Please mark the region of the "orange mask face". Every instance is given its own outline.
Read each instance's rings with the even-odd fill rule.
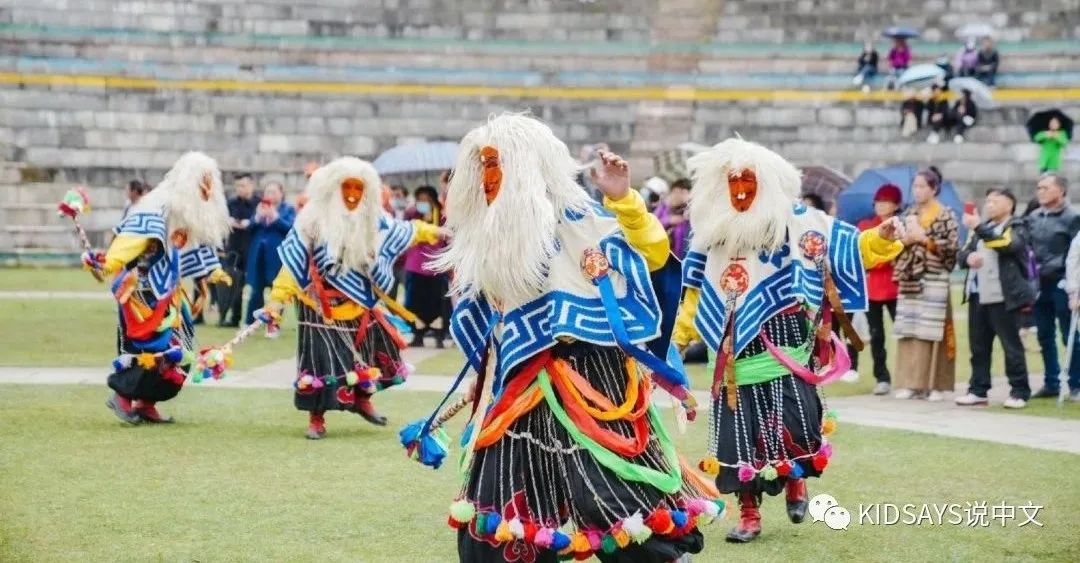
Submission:
[[[186,245],[188,239],[187,230],[180,229],[173,232],[170,236],[170,241],[175,248],[184,248]]]
[[[202,200],[207,202],[210,201],[210,196],[212,192],[213,182],[212,176],[208,173],[204,173],[202,181],[200,185],[200,196]]]
[[[480,149],[480,161],[483,168],[482,181],[486,202],[490,206],[497,196],[501,187],[502,175],[498,150],[491,146],[485,146]]]
[[[341,183],[342,199],[347,210],[352,211],[358,207],[364,195],[364,182],[356,178],[348,178]]]
[[[757,195],[758,185],[755,173],[751,169],[747,169],[736,175],[729,176],[729,192],[730,202],[733,208],[739,212],[744,212],[750,209]]]

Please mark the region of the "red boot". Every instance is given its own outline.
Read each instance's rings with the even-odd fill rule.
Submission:
[[[371,401],[371,395],[364,393],[357,393],[354,405],[355,411],[363,418],[370,423],[379,426],[387,426],[387,418],[379,414],[375,409]]]
[[[805,479],[793,479],[789,478],[785,485],[785,492],[788,517],[794,523],[800,523],[804,520],[806,511],[808,506],[807,493],[807,489]]]
[[[740,519],[736,527],[731,530],[726,537],[727,541],[733,543],[747,543],[757,538],[761,532],[761,517],[759,509],[759,502],[753,493],[743,493],[739,494]]]
[[[137,424],[143,421],[135,410],[130,399],[122,396],[114,392],[114,394],[107,399],[106,404],[114,413],[115,415],[123,421],[130,424]]]
[[[162,416],[157,410],[154,402],[146,401],[141,401],[141,405],[136,410],[139,417],[144,421],[150,423],[173,423],[174,421],[173,417]]]
[[[326,433],[324,415],[320,412],[311,412],[309,415],[309,425],[306,434],[307,439],[316,440],[323,438]]]

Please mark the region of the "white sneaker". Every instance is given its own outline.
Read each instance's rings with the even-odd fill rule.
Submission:
[[[1010,397],[1005,400],[1003,404],[1004,408],[1013,409],[1021,409],[1026,407],[1026,401],[1022,399],[1014,397]]]
[[[935,133],[931,133],[927,138],[927,142],[930,144],[938,144],[940,140],[939,134]]]
[[[883,395],[887,395],[891,392],[891,387],[890,383],[882,381],[876,384],[873,391],[873,395],[877,395],[879,396]]]
[[[915,391],[911,389],[900,389],[894,394],[894,398],[902,400],[912,399],[915,395]]]
[[[860,375],[858,371],[854,370],[848,370],[839,378],[843,381],[847,383],[855,383],[859,381]]]
[[[864,84],[862,87],[862,94],[867,95],[871,92],[871,88],[869,84]]]
[[[954,401],[958,406],[984,406],[988,405],[988,398],[976,396],[970,392],[962,396],[956,397]]]
[[[955,144],[960,144],[964,143],[965,140],[963,136],[958,134],[954,136],[953,140]]]
[[[931,390],[926,399],[931,402],[940,402],[944,400],[944,395],[941,391],[935,390]]]

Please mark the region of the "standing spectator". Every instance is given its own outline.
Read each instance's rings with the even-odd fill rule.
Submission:
[[[924,100],[912,89],[905,89],[904,94],[904,101],[902,102],[900,110],[901,114],[901,134],[903,138],[909,138],[919,131],[923,124],[922,120],[926,104]]]
[[[887,89],[893,89],[898,78],[910,65],[912,54],[905,38],[899,37],[894,38],[894,43],[888,54],[888,58],[892,71],[887,84]]]
[[[1071,242],[1080,230],[1080,217],[1067,202],[1067,183],[1064,177],[1055,175],[1046,175],[1038,182],[1036,194],[1041,206],[1027,218],[1031,241],[1039,271],[1039,292],[1033,309],[1044,366],[1045,386],[1032,396],[1038,398],[1056,397],[1060,389],[1060,373],[1061,369],[1056,341],[1059,326],[1063,342],[1067,342],[1070,319],[1067,294],[1062,287],[1066,266],[1065,261]],[[1080,346],[1075,346],[1069,365],[1068,381],[1070,389],[1074,391],[1080,389]]]
[[[671,242],[671,250],[680,260],[684,258],[689,248],[690,227],[688,213],[688,206],[692,185],[691,181],[686,178],[679,178],[671,186],[666,199],[657,209],[655,213],[666,231]]]
[[[1080,233],[1071,241],[1066,261],[1066,272],[1065,289],[1069,298],[1069,308],[1075,315],[1080,308]],[[1072,388],[1070,392],[1070,400],[1076,402],[1080,401],[1080,389]]]
[[[423,243],[414,245],[406,251],[404,268],[406,281],[406,293],[405,306],[418,317],[414,330],[414,336],[410,346],[423,348],[425,334],[430,330],[433,334],[437,348],[443,348],[446,337],[448,317],[446,317],[449,285],[447,276],[431,269],[428,264],[446,244],[442,242],[434,244]],[[432,186],[421,186],[414,191],[415,204],[405,217],[410,220],[417,219],[435,225],[441,225],[445,222],[438,192]]]
[[[992,38],[986,36],[982,41],[982,46],[977,55],[977,63],[973,74],[975,78],[990,86],[995,86],[997,72],[999,64],[999,54],[994,45]]]
[[[404,185],[391,185],[391,198],[390,202],[392,210],[392,214],[394,218],[400,220],[404,219],[405,213],[408,208],[408,192]]]
[[[942,132],[947,133],[951,127],[951,111],[949,106],[948,97],[940,83],[934,83],[931,88],[930,96],[926,106],[927,124],[931,127],[931,132],[927,138],[927,142],[931,144],[937,144],[940,140],[940,136]]]
[[[253,312],[264,307],[264,290],[270,287],[274,278],[281,269],[281,262],[277,250],[292,226],[296,215],[295,209],[284,201],[284,186],[279,182],[269,182],[264,186],[263,195],[251,219],[251,242],[247,258],[246,277],[251,293],[249,297],[246,323],[251,324]],[[275,338],[279,335],[276,328],[268,327],[267,338]]]
[[[877,382],[872,393],[876,395],[888,395],[891,391],[891,376],[888,369],[884,320],[886,310],[891,320],[895,321],[898,285],[893,278],[893,262],[885,262],[867,271],[867,282],[869,305],[867,316],[870,332],[870,343],[873,362],[874,376]],[[876,192],[874,198],[874,217],[862,220],[857,225],[860,231],[871,230],[896,215],[902,202],[902,193],[900,188],[893,184],[883,184]]]
[[[900,285],[893,333],[898,338],[896,371],[901,389],[894,394],[897,399],[924,398],[933,401],[943,400],[943,391],[953,391],[955,379],[955,354],[949,286],[950,273],[956,262],[959,235],[958,222],[952,210],[938,201],[942,180],[940,173],[935,167],[917,172],[912,185],[914,203],[902,216],[906,226],[905,249],[895,260],[894,279]]]
[[[965,139],[964,135],[968,129],[974,126],[977,118],[977,106],[972,98],[972,94],[970,90],[965,89],[953,108],[950,120],[953,126],[954,137],[953,138],[954,143],[959,144],[963,143]]]
[[[234,279],[235,288],[229,292],[231,299],[226,303],[219,305],[220,310],[219,325],[224,326],[238,327],[243,316],[243,303],[244,272],[247,262],[248,249],[251,241],[251,218],[254,213],[258,199],[255,193],[255,184],[251,174],[242,173],[234,176],[234,197],[228,201],[231,231],[226,244],[225,266]]]
[[[133,179],[128,183],[126,195],[127,202],[123,212],[123,217],[126,217],[130,209],[137,204],[140,199],[151,189],[146,183],[139,179]]]
[[[963,77],[970,76],[974,76],[978,62],[979,53],[976,47],[976,42],[974,38],[969,38],[961,49],[957,53],[953,61],[953,66],[957,75]]]
[[[857,62],[857,71],[853,79],[853,84],[857,87],[861,86],[864,92],[869,92],[869,82],[876,76],[878,69],[879,55],[872,41],[866,41]]]
[[[1060,121],[1055,117],[1048,122],[1048,130],[1037,133],[1034,138],[1035,142],[1040,145],[1040,153],[1038,162],[1040,173],[1054,172],[1060,170],[1061,166],[1062,154],[1066,146],[1070,140],[1067,132],[1061,129]]]
[[[991,386],[990,364],[994,338],[1000,339],[1004,352],[1006,373],[1011,389],[1009,398],[1003,403],[1006,408],[1024,408],[1031,395],[1025,354],[1019,331],[1021,323],[1021,311],[1034,301],[1034,290],[1028,279],[1026,263],[1028,246],[1026,229],[1023,220],[1013,220],[1017,200],[1010,190],[999,188],[988,189],[984,207],[988,219],[982,222],[977,212],[964,215],[963,223],[974,234],[958,255],[958,261],[968,269],[965,295],[969,304],[968,321],[972,373],[967,394],[956,398],[955,403],[962,406],[988,405],[987,394]]]

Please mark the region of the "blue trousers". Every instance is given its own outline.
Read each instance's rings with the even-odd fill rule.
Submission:
[[[1060,390],[1060,378],[1061,368],[1057,343],[1057,332],[1060,328],[1062,343],[1067,345],[1067,341],[1071,315],[1068,305],[1068,297],[1064,290],[1053,284],[1044,283],[1033,308],[1033,312],[1044,365],[1045,388],[1052,390]],[[1069,367],[1068,382],[1070,389],[1075,390],[1080,389],[1080,346],[1074,345]]]

